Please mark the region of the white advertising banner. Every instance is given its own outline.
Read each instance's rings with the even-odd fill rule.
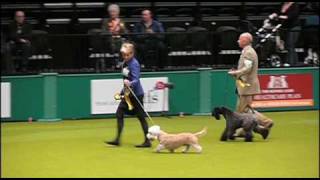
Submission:
[[[114,95],[120,92],[123,87],[123,79],[109,79],[107,80],[91,80],[91,114],[112,114],[116,112],[119,102],[114,99]],[[156,77],[154,78],[140,78],[141,83],[145,93],[144,98],[144,107],[146,111],[151,112],[156,112],[167,111],[169,110],[168,103],[168,88],[160,89],[155,89],[157,82],[168,83],[168,77]]]
[[[1,118],[10,118],[11,116],[11,84],[9,83],[1,83]]]

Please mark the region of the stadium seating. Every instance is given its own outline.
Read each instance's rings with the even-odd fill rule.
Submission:
[[[174,57],[182,57],[187,59],[186,61],[192,57],[201,58],[197,63],[214,64],[234,64],[234,56],[238,55],[239,51],[236,42],[236,37],[242,32],[248,31],[254,33],[257,28],[261,27],[263,21],[270,14],[280,8],[280,2],[119,2],[120,10],[120,16],[123,20],[129,32],[132,32],[135,24],[140,21],[141,11],[147,8],[151,10],[154,14],[155,19],[161,22],[168,33],[165,42],[168,47],[168,53],[169,61],[178,65],[182,62],[174,62]],[[8,24],[12,21],[15,10],[21,10],[25,11],[28,23],[32,24],[34,30],[40,30],[48,32],[49,43],[52,50],[49,57],[52,57],[56,68],[62,68],[66,65],[71,68],[76,64],[77,68],[91,63],[91,59],[96,59],[103,55],[108,57],[115,56],[106,52],[95,52],[92,42],[92,38],[84,37],[91,33],[90,29],[101,29],[101,23],[108,15],[107,8],[110,2],[67,2],[45,3],[36,2],[28,3],[18,3],[4,2],[1,6],[1,33],[7,33]],[[318,15],[313,4],[305,2],[299,2],[301,11],[300,19],[302,23],[306,22],[311,15]],[[75,47],[80,49],[80,45],[82,50],[76,50],[72,52],[62,53]],[[205,58],[210,56],[216,62],[211,62]],[[75,63],[71,59],[79,56],[79,60]],[[222,35],[228,38],[222,39],[218,39]],[[87,45],[83,45],[79,42],[87,42]],[[81,52],[75,56],[71,54],[77,52]],[[205,30],[205,33],[196,33],[203,30]],[[60,42],[67,39],[67,43]],[[73,47],[67,45],[72,42]],[[83,52],[85,48],[89,52]],[[224,29],[227,27],[231,28],[228,30]],[[38,56],[32,56],[37,59]],[[103,53],[99,55],[96,53]]]

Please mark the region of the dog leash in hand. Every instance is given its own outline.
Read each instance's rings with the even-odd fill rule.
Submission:
[[[148,112],[144,109],[143,105],[142,105],[137,97],[131,88],[132,87],[127,86],[127,87],[131,93],[135,98],[139,104],[142,109],[143,109],[145,113],[148,117],[148,118],[153,125],[155,125],[155,124]]]

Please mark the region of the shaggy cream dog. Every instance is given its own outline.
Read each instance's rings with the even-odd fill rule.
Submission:
[[[159,144],[156,149],[156,152],[159,152],[164,149],[168,149],[170,152],[174,152],[174,150],[182,146],[186,146],[184,150],[181,152],[186,152],[190,149],[191,145],[199,154],[202,150],[202,147],[200,146],[198,142],[198,138],[206,134],[207,130],[207,128],[205,128],[199,132],[195,133],[185,133],[173,134],[169,134],[165,132],[160,129],[160,126],[155,125],[151,127],[150,127],[148,131],[147,137],[149,140],[153,140],[157,139],[159,142]]]

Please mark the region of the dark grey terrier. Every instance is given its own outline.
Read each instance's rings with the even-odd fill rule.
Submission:
[[[239,128],[243,128],[244,132],[244,137],[246,142],[252,142],[253,136],[252,132],[254,131],[255,132],[261,134],[264,139],[266,139],[269,133],[270,132],[266,129],[258,126],[258,123],[256,118],[254,114],[246,113],[242,113],[234,112],[229,109],[225,107],[217,107],[212,110],[212,116],[216,117],[215,118],[215,119],[220,120],[220,114],[223,115],[226,121],[226,127],[220,139],[222,141],[227,141],[227,139],[234,140],[236,136],[237,137],[240,137],[234,135],[237,129]]]

